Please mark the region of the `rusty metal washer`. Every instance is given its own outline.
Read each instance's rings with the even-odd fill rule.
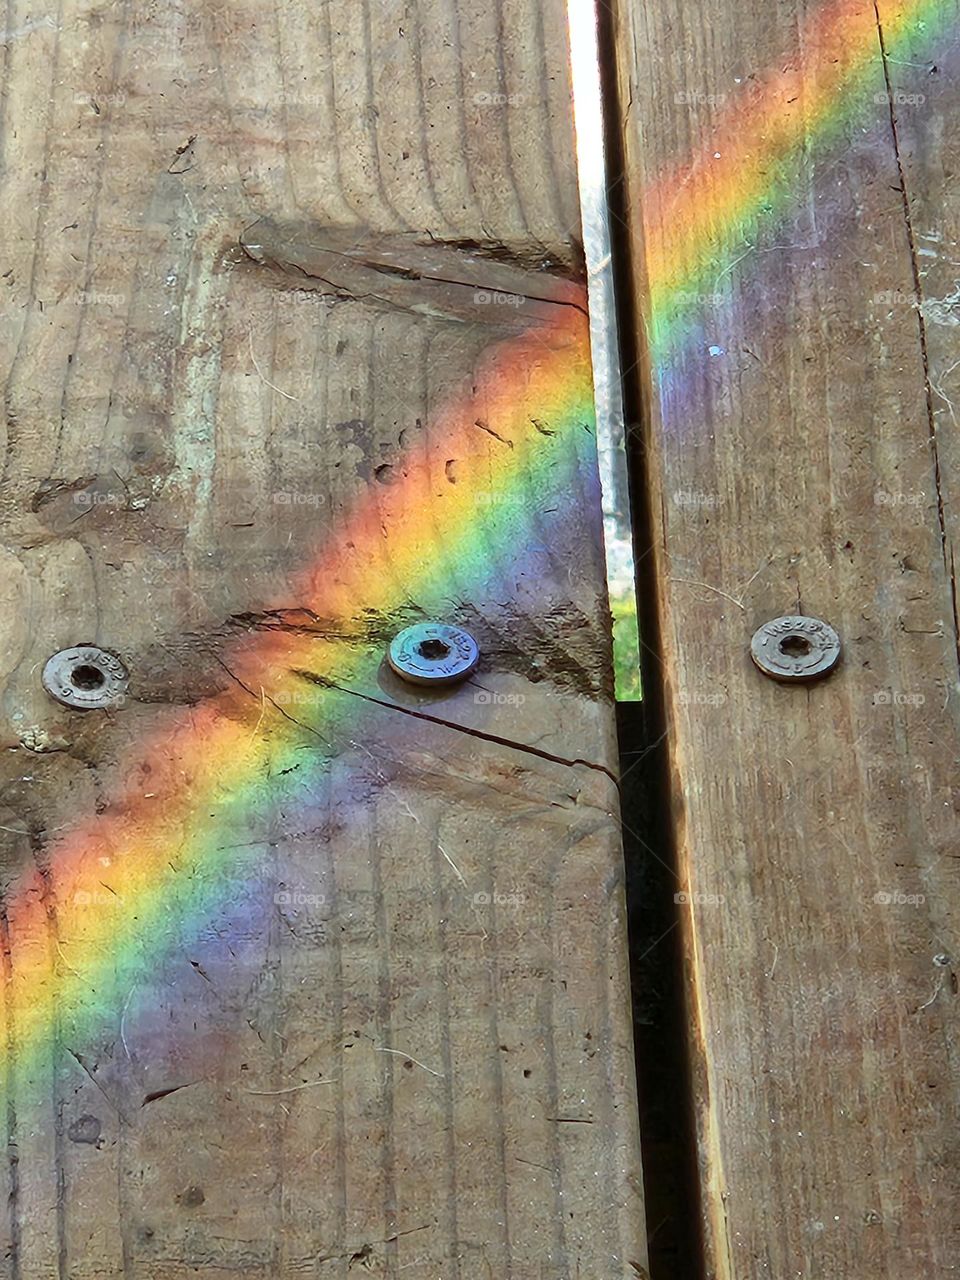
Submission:
[[[825,622],[817,618],[798,615],[786,615],[766,623],[755,632],[751,644],[751,657],[761,672],[774,679],[790,683],[815,680],[829,674],[840,660],[841,642],[835,630]]]
[[[57,652],[49,658],[43,669],[42,682],[45,689],[57,701],[73,709],[84,710],[114,708],[124,703],[129,677],[126,667],[116,655],[94,645],[80,645]]]
[[[389,645],[388,660],[393,671],[407,682],[431,686],[455,683],[468,677],[475,669],[479,660],[479,648],[473,637],[463,629],[439,622],[418,623],[399,633]]]

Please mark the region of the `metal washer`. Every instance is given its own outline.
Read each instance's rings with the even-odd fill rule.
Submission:
[[[799,615],[786,615],[766,623],[755,632],[751,642],[751,656],[757,667],[767,676],[785,682],[798,682],[814,680],[827,675],[838,663],[841,652],[841,643],[838,634],[829,624],[818,618]]]
[[[52,697],[63,705],[80,710],[104,709],[119,706],[124,702],[129,678],[128,672],[122,661],[115,655],[94,645],[80,645],[59,651],[48,659],[42,673],[42,685]]]
[[[479,661],[479,647],[473,637],[462,628],[438,622],[417,623],[398,634],[389,645],[388,662],[395,673],[409,683],[432,686],[450,684],[466,679],[476,668]]]

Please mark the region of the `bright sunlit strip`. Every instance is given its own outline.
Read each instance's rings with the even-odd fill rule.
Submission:
[[[590,333],[596,406],[597,440],[602,493],[607,581],[612,615],[616,695],[622,701],[640,700],[639,646],[635,574],[622,393],[621,389],[608,206],[599,55],[594,0],[568,0],[575,125],[583,242],[588,274]]]

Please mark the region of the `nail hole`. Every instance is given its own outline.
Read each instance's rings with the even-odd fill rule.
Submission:
[[[811,652],[812,646],[809,640],[799,635],[790,635],[781,640],[779,646],[780,652],[788,657],[799,658],[807,655]]]
[[[449,646],[442,641],[435,639],[431,639],[422,642],[418,647],[418,651],[421,656],[426,659],[439,661],[449,656],[450,652]]]
[[[80,690],[91,691],[101,688],[105,683],[105,675],[98,668],[88,664],[83,664],[73,669],[70,676],[72,684]]]

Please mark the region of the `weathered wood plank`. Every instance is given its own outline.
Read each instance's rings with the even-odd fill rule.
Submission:
[[[956,193],[950,169],[957,95],[945,86],[956,45],[955,4],[880,4],[886,47],[882,57],[875,6],[868,3],[745,5],[618,3],[615,28],[641,351],[653,602],[645,632],[653,657],[645,687],[664,685],[668,772],[673,794],[694,1065],[707,1269],[712,1277],[828,1275],[855,1279],[948,1273],[957,1258],[956,1052],[958,665],[953,583],[956,428],[947,380],[929,401],[914,267],[919,264],[930,378],[948,379],[947,326],[931,331],[933,297],[950,323],[946,259],[955,255]],[[749,637],[763,621],[798,611],[827,618],[844,641],[844,664],[827,682],[797,689],[768,681],[750,664]],[[889,87],[915,91],[923,79],[924,110],[890,109]],[[919,231],[942,237],[921,252]]]
[[[50,19],[10,7],[4,49],[3,359],[6,391],[3,614],[3,1092],[8,1156],[1,1275],[27,1280],[58,1276],[394,1276],[531,1280],[644,1274],[643,1227],[629,1009],[609,653],[563,5],[415,3],[189,6],[66,4]],[[387,641],[424,615],[458,619],[478,635],[484,659],[474,680],[441,696],[407,689],[381,663]],[[131,670],[130,699],[115,712],[70,712],[43,693],[39,670],[53,651],[86,640],[118,653]]]
[[[890,310],[916,309],[929,397],[929,423],[932,457],[923,452],[913,466],[924,476],[932,467],[940,501],[938,520],[942,521],[947,556],[955,554],[960,507],[955,496],[960,470],[960,436],[957,431],[956,402],[960,364],[957,335],[960,318],[960,286],[957,279],[960,262],[960,206],[954,190],[960,99],[955,91],[958,62],[955,27],[957,15],[946,6],[936,6],[926,21],[904,21],[904,7],[886,3],[878,5],[880,38],[894,50],[885,60],[885,94],[895,137],[915,283],[912,294],[885,293],[881,300]],[[955,562],[949,559],[955,608],[957,613]],[[907,470],[902,483],[905,495],[910,495],[911,472]]]

